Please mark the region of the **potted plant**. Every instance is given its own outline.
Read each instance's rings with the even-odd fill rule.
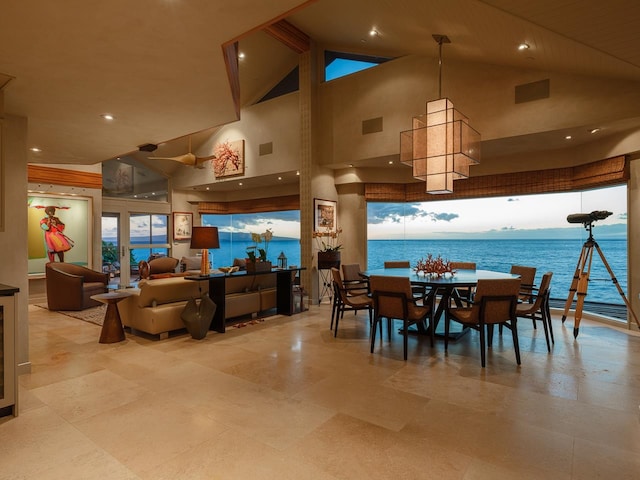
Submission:
[[[246,265],[247,272],[270,271],[272,266],[270,261],[268,259],[268,246],[273,236],[273,233],[271,229],[267,229],[264,233],[251,233],[251,237],[255,245],[247,247],[246,252],[247,254]],[[258,246],[263,242],[263,247]]]
[[[316,240],[318,248],[318,269],[329,269],[333,267],[338,268],[340,265],[341,256],[340,255],[340,250],[342,246],[339,242],[339,237],[342,232],[342,228],[337,228],[335,231],[328,228],[326,230],[316,231],[313,232],[313,236]]]

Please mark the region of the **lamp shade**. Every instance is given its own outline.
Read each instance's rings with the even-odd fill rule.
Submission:
[[[190,245],[190,248],[195,249],[215,249],[220,248],[218,231],[218,227],[210,227],[196,226],[192,228],[192,233]]]

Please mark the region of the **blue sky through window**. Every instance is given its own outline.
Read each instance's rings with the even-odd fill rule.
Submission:
[[[363,61],[346,59],[341,58],[337,58],[325,67],[325,80],[328,81],[355,73],[378,65],[378,63],[367,62]]]

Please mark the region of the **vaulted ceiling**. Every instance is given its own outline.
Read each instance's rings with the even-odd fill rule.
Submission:
[[[164,144],[163,156],[186,153],[188,134],[203,132],[192,136],[193,150],[208,131],[237,119],[222,47],[236,40],[245,56],[240,62],[240,99],[245,105],[258,99],[295,65],[298,55],[264,32],[263,27],[284,18],[322,47],[365,54],[397,57],[412,54],[437,55],[431,34],[444,33],[454,41],[446,48],[448,58],[485,63],[640,81],[640,2],[633,0],[391,0],[319,0],[302,3],[298,0],[246,1],[187,0],[90,1],[84,0],[19,2],[0,0],[0,88],[4,93],[4,112],[29,118],[28,146],[41,148],[41,153],[29,152],[29,162],[92,164],[134,151],[143,143]],[[624,119],[625,123],[611,128],[640,128],[640,119]],[[523,40],[531,47],[523,53],[515,48]],[[108,112],[116,117],[110,122],[100,116]],[[379,35],[368,35],[373,27]]]

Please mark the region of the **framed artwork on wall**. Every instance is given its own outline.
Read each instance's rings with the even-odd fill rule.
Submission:
[[[213,158],[212,163],[214,170],[214,174],[217,179],[228,177],[244,175],[245,171],[245,163],[244,140],[228,141],[219,143],[215,146],[214,151],[215,158]]]
[[[93,242],[92,237],[92,197],[73,197],[49,194],[28,195],[28,226],[27,230],[28,252],[28,272],[30,276],[37,276],[44,275],[46,263],[51,261],[71,263],[93,268],[91,255]]]
[[[335,201],[314,198],[314,230],[318,232],[335,233],[337,230],[337,202]]]
[[[193,222],[193,214],[189,212],[173,212],[173,240],[187,240],[191,239]]]

